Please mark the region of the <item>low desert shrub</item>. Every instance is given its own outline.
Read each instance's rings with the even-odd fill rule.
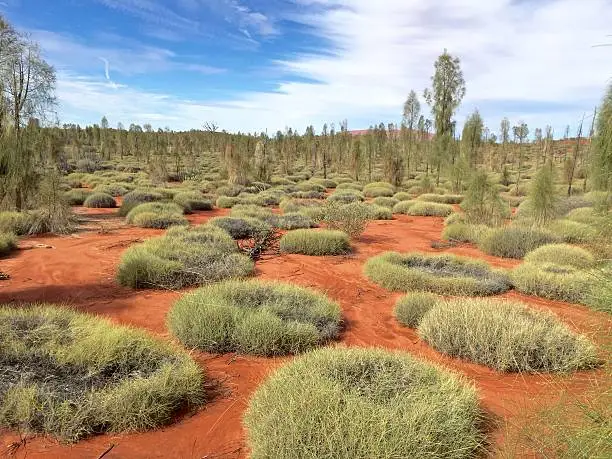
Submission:
[[[116,202],[113,196],[104,193],[94,192],[87,197],[83,204],[85,207],[92,208],[116,208]]]
[[[375,349],[325,348],[313,351],[296,358],[276,371],[260,386],[252,397],[244,417],[248,444],[253,458],[291,459],[296,458],[326,458],[343,459],[366,458],[474,458],[482,448],[484,438],[478,427],[482,419],[475,388],[461,377],[441,368],[419,360],[409,354]]]
[[[427,193],[420,195],[417,199],[417,201],[431,202],[435,203],[450,204],[457,204],[461,203],[463,199],[463,195],[455,195],[445,194],[443,195]]]
[[[454,357],[466,359],[505,372],[566,372],[589,368],[598,364],[597,349],[586,337],[574,333],[551,313],[531,309],[521,304],[489,299],[455,299],[438,303],[424,316],[418,328],[419,336],[437,350]]]
[[[372,204],[383,207],[386,207],[392,209],[395,205],[399,203],[399,200],[396,199],[392,197],[378,197],[372,200]]]
[[[187,353],[142,331],[114,324],[101,318],[81,314],[64,307],[35,305],[27,308],[11,308],[0,305],[0,363],[3,375],[0,385],[0,425],[8,428],[53,435],[65,441],[73,441],[96,434],[140,431],[155,428],[173,421],[179,413],[203,403],[203,375],[199,367]]]
[[[233,352],[268,356],[300,353],[338,337],[341,317],[340,307],[322,294],[309,289],[289,284],[252,280],[248,281],[231,281],[207,286],[185,295],[175,303],[168,315],[168,328],[186,346],[216,353]]]
[[[364,196],[372,198],[383,197],[392,197],[395,193],[394,188],[392,187],[373,186],[367,185],[363,190]]]
[[[520,292],[545,298],[573,303],[583,303],[587,302],[591,294],[594,280],[584,271],[571,266],[547,262],[525,262],[511,271],[511,276],[514,286]]]
[[[337,186],[337,182],[333,181],[335,180],[320,178],[312,178],[309,180],[313,183],[314,183],[318,184],[326,188],[336,188]]]
[[[258,235],[262,235],[266,233],[270,233],[272,230],[271,226],[264,222],[255,218],[247,217],[238,218],[236,217],[217,217],[212,219],[208,222],[209,224],[220,228],[227,232],[234,239],[245,239],[252,238]]]
[[[507,291],[510,287],[510,280],[505,273],[491,269],[485,262],[448,254],[436,255],[430,255],[419,253],[402,254],[395,252],[387,252],[369,259],[364,266],[364,272],[369,279],[385,288],[395,291],[425,291],[445,295],[483,296],[497,294]]]
[[[12,233],[0,232],[0,257],[8,255],[12,252],[17,249],[17,237]]]
[[[465,242],[478,244],[481,239],[490,229],[487,225],[475,225],[463,223],[451,223],[453,224],[446,225],[442,233],[442,239],[448,241]]]
[[[393,220],[393,213],[390,208],[377,205],[373,204],[367,204],[370,212],[370,219],[375,220]]]
[[[503,201],[495,184],[489,179],[488,174],[484,171],[479,171],[474,176],[470,182],[463,201],[461,207],[465,214],[465,220],[470,223],[475,224],[481,224],[493,226],[501,224],[503,220],[511,216],[509,205]]]
[[[170,228],[164,236],[147,240],[143,243],[131,247],[123,253],[118,269],[117,280],[122,285],[134,288],[169,288],[173,289],[195,285],[201,285],[226,279],[246,277],[252,273],[254,266],[249,257],[240,253],[237,245],[228,233],[219,228],[207,225],[188,228],[179,226]]]
[[[406,213],[412,216],[427,216],[446,217],[450,215],[453,211],[452,205],[427,202],[420,202],[416,201],[411,205]],[[410,202],[411,201],[405,201],[397,205]]]
[[[398,201],[408,201],[414,199],[414,197],[412,194],[405,192],[399,192],[395,194],[392,197]]]
[[[160,193],[155,191],[139,189],[137,189],[130,192],[123,196],[122,203],[120,208],[118,214],[123,217],[127,216],[130,211],[135,207],[141,204],[146,203],[160,201],[163,199],[163,195]]]
[[[417,201],[411,200],[402,200],[397,204],[393,207],[392,211],[395,215],[396,213],[403,214],[408,214],[413,205],[414,205],[418,202]]]
[[[182,207],[186,213],[190,213],[194,211],[201,211],[212,210],[213,206],[211,201],[208,199],[201,193],[197,191],[191,191],[187,192],[180,192],[175,195],[173,199],[174,202]]]
[[[566,244],[549,244],[540,247],[529,253],[524,257],[524,261],[530,263],[552,263],[565,266],[570,266],[579,269],[586,269],[595,266],[595,257],[588,251],[579,247]]]
[[[104,193],[110,195],[114,197],[122,196],[128,193],[130,190],[118,184],[102,184],[95,187],[93,191],[95,193]]]
[[[26,212],[5,211],[0,213],[0,232],[6,233],[10,233],[18,235],[25,235],[29,233],[29,216]]]
[[[292,253],[317,256],[320,255],[339,255],[348,253],[351,249],[348,235],[342,231],[330,230],[302,229],[287,232],[280,240],[280,251],[286,253]]]
[[[174,225],[187,225],[188,221],[182,214],[184,209],[177,204],[166,202],[152,202],[138,205],[129,212],[126,218],[127,223],[146,228],[166,229]]]
[[[338,190],[333,193],[327,197],[327,201],[332,202],[346,203],[350,203],[360,201],[364,201],[364,195],[360,192],[355,190],[347,189]]]
[[[216,201],[216,206],[220,208],[231,208],[236,205],[240,203],[240,198],[234,197],[219,196]]]
[[[371,207],[365,203],[357,202],[348,204],[328,203],[322,210],[322,217],[321,222],[325,224],[329,229],[342,231],[353,238],[360,236],[365,230],[369,221],[372,219],[373,213]]]
[[[413,328],[417,327],[424,316],[431,308],[435,306],[440,299],[438,296],[427,292],[412,292],[400,298],[397,302],[394,309],[394,314],[397,320],[404,325]]]
[[[88,196],[90,196],[92,192],[88,190],[78,188],[80,189],[73,189],[65,193],[65,198],[69,205],[74,206],[82,206]]]
[[[554,220],[547,225],[547,229],[566,243],[574,243],[578,244],[589,243],[593,241],[597,238],[597,232],[595,228],[589,225],[566,219],[562,219],[558,220]]]
[[[298,213],[286,213],[282,215],[273,215],[265,220],[268,223],[274,227],[285,230],[291,230],[307,228],[311,228],[317,225],[315,223],[309,216]]]
[[[297,184],[297,189],[302,192],[325,192],[326,188],[326,187],[318,183],[316,183],[311,181],[309,182],[302,182]]]
[[[347,182],[343,183],[339,183],[336,188],[336,190],[350,189],[358,191],[362,191],[363,190],[363,186],[357,183]]]
[[[529,252],[543,245],[559,242],[559,238],[551,232],[535,228],[518,226],[507,226],[505,227],[493,229],[485,234],[479,243],[479,248],[487,254],[506,258],[514,258],[518,259],[522,258]]]

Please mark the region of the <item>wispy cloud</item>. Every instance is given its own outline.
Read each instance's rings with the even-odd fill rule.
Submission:
[[[204,121],[216,120],[222,128],[247,131],[283,129],[286,125],[302,129],[311,123],[319,127],[325,122],[349,119],[349,125],[357,128],[381,121],[399,121],[403,101],[411,88],[420,91],[428,85],[434,61],[444,48],[461,57],[468,91],[457,121],[462,122],[469,111],[479,108],[491,130],[496,130],[502,117],[509,114],[514,122],[523,119],[534,127],[551,124],[561,130],[566,123],[575,123],[598,102],[612,73],[612,49],[604,47],[593,48],[610,34],[612,10],[609,0],[550,0],[543,2],[519,2],[515,0],[442,0],[434,3],[408,0],[294,0],[300,8],[284,18],[299,24],[325,43],[320,52],[295,55],[269,64],[295,81],[278,81],[274,92],[236,92],[230,100],[189,101],[167,94],[155,94],[130,87],[121,87],[111,99],[105,97],[107,84],[65,75],[59,81],[66,114],[85,119],[88,113],[112,114],[115,119],[162,124],[177,128],[199,127]],[[146,10],[151,1],[131,0],[126,3]],[[233,0],[215,0],[209,3],[223,2],[233,7]],[[238,10],[235,14],[249,15],[251,10]],[[250,16],[252,23],[257,23],[257,16]]]

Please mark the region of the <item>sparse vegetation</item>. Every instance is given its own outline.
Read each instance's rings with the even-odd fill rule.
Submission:
[[[487,232],[479,242],[479,248],[486,253],[492,255],[507,258],[514,258],[518,259],[522,258],[529,252],[543,245],[559,242],[561,240],[555,235],[545,230],[535,228],[518,226],[506,226],[508,227],[497,228]]]
[[[85,200],[83,204],[85,207],[94,208],[116,208],[116,202],[112,195],[98,192],[94,192],[88,196]]]

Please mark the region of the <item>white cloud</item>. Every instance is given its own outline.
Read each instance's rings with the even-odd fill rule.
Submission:
[[[420,0],[294,0],[302,4],[299,13],[288,18],[300,23],[326,42],[320,54],[297,55],[274,64],[281,71],[320,82],[281,82],[273,93],[254,92],[237,94],[229,101],[185,101],[170,95],[153,94],[126,87],[114,89],[93,80],[83,80],[67,74],[60,78],[60,98],[64,106],[64,118],[68,121],[72,113],[95,113],[98,120],[104,113],[118,120],[166,125],[176,129],[200,127],[205,121],[214,120],[223,128],[243,131],[283,129],[286,125],[303,129],[310,124],[320,127],[324,122],[348,119],[350,127],[359,128],[381,121],[399,121],[403,101],[411,88],[420,91],[428,85],[435,58],[445,48],[461,58],[467,85],[467,94],[457,119],[461,123],[469,111],[479,108],[493,132],[506,114],[515,122],[524,118],[533,128],[551,123],[559,131],[568,123],[575,125],[586,111],[591,110],[599,101],[605,86],[612,76],[612,48],[592,46],[606,41],[612,22],[612,3],[608,0],[550,0],[539,2],[508,0],[446,0],[433,3]]]

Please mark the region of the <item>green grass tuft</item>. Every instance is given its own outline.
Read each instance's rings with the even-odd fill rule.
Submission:
[[[339,332],[341,314],[339,306],[318,292],[289,284],[253,280],[249,281],[231,281],[208,286],[185,295],[174,305],[168,316],[168,328],[183,344],[209,352],[237,352],[264,356],[291,354],[302,352],[336,338]]]
[[[456,299],[447,301],[441,301],[424,316],[418,328],[419,336],[440,352],[488,366],[499,371],[510,372],[564,372],[592,368],[599,363],[595,346],[586,337],[574,333],[551,313],[531,309],[521,304],[489,299]]]
[[[448,254],[438,255],[431,255],[419,253],[402,254],[395,252],[387,252],[369,259],[364,266],[364,272],[370,280],[390,290],[397,291],[428,291],[434,293],[448,295],[481,296],[498,294],[507,291],[510,287],[510,281],[507,275],[500,271],[493,270],[484,262]]]
[[[280,240],[280,252],[309,255],[339,255],[349,253],[351,249],[348,235],[342,231],[330,230],[302,229],[287,232]]]
[[[92,208],[116,208],[116,202],[114,198],[110,194],[95,192],[87,196],[83,204],[85,207]]]
[[[295,359],[279,369],[256,390],[243,417],[252,459],[332,458],[338,459],[373,458],[443,458],[455,459],[475,457],[482,448],[484,438],[478,428],[481,418],[476,390],[463,378],[439,367],[418,360],[408,354],[375,349],[324,348],[308,353]]]
[[[397,320],[402,324],[408,327],[415,328],[418,326],[424,316],[431,308],[435,306],[440,299],[438,296],[427,292],[412,292],[400,298],[397,302],[394,309],[394,314]]]
[[[510,258],[521,259],[528,253],[541,246],[552,243],[560,242],[559,237],[548,231],[538,229],[529,227],[514,226],[505,227],[494,229],[486,233],[480,241],[479,248],[487,254],[506,258]]]

